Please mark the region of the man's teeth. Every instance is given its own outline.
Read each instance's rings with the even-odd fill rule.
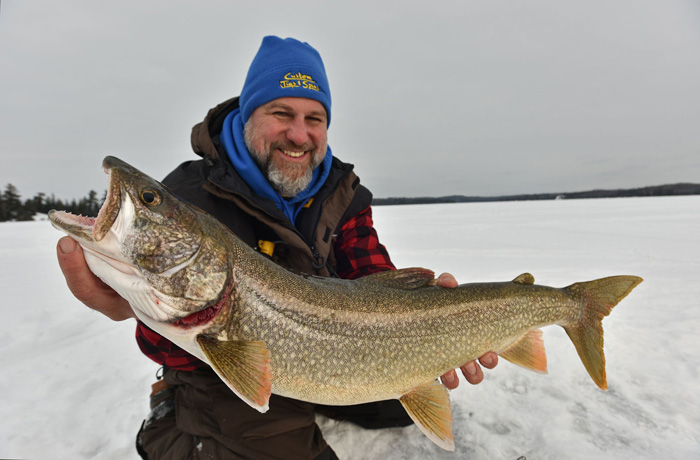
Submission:
[[[302,151],[296,152],[295,151],[283,150],[283,153],[288,156],[295,158],[298,158],[302,156],[305,152],[306,151]]]

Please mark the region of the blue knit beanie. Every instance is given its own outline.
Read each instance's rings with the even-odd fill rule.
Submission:
[[[327,114],[327,120],[329,126],[331,115],[331,99],[330,90],[325,70],[320,54],[307,43],[291,38],[282,39],[275,36],[265,36],[263,41],[250,67],[239,99],[242,121],[245,124],[250,116],[256,108],[278,98],[285,97],[298,97],[316,100],[324,106]]]

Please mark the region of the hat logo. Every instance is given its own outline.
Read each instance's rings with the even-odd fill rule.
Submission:
[[[283,80],[280,81],[280,87],[284,89],[291,88],[297,88],[299,87],[316,91],[320,91],[320,87],[318,85],[311,76],[304,74],[300,72],[294,73],[290,72],[285,75]]]

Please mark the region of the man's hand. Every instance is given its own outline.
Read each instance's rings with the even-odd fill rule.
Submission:
[[[58,261],[67,283],[68,287],[75,297],[89,307],[100,312],[115,321],[121,321],[135,316],[127,301],[122,298],[110,287],[104,283],[91,272],[85,260],[82,249],[73,238],[66,236],[58,240],[57,249]]]
[[[483,371],[475,359],[466,363],[460,367],[464,376],[469,383],[474,384],[480,384],[484,377]],[[459,384],[459,380],[455,370],[451,370],[441,376],[442,383],[450,390],[457,388]],[[498,355],[493,352],[488,352],[478,359],[479,363],[485,368],[492,369],[498,364]],[[457,287],[458,284],[456,280],[451,274],[443,273],[437,278],[437,285],[441,287],[450,288]]]

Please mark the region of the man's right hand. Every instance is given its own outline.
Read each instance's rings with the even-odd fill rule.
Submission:
[[[135,314],[126,300],[119,296],[119,294],[93,274],[86,263],[82,249],[76,241],[66,235],[57,242],[57,255],[59,264],[67,283],[68,287],[75,297],[89,307],[100,312],[115,321],[121,321],[130,318],[135,318]]]

